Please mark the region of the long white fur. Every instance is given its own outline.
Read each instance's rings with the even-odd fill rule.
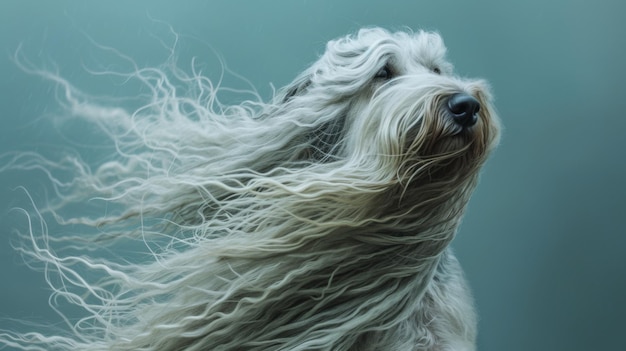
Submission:
[[[433,32],[389,32],[377,27],[329,42],[325,54],[266,104],[257,99],[226,107],[217,98],[219,89],[199,73],[187,74],[175,67],[138,69],[127,77],[144,83],[151,93],[144,107],[130,111],[84,95],[55,73],[38,72],[59,84],[68,114],[93,122],[116,144],[116,154],[93,171],[74,156],[54,162],[33,154],[4,155],[5,168],[42,169],[49,173],[60,199],[41,212],[28,213],[32,226],[27,235],[32,246],[21,249],[28,256],[45,263],[47,280],[54,291],[52,301],[65,300],[85,310],[82,320],[67,320],[69,328],[63,332],[0,333],[0,344],[26,350],[227,350],[475,350],[476,318],[461,270],[449,247],[484,162],[497,142],[498,124],[485,82],[454,77],[441,37]],[[457,92],[468,92],[482,103],[478,123],[469,130],[459,130],[444,110],[446,98]],[[74,248],[120,247],[134,240],[146,241],[147,258],[138,262],[99,257],[92,253],[60,255],[53,250],[67,244]],[[103,216],[61,217],[64,207],[100,199],[110,206]],[[46,217],[67,225],[97,228],[97,234],[75,236],[47,233]],[[54,176],[59,171],[74,174],[70,181],[62,182]],[[392,77],[381,78],[379,73],[385,66]]]

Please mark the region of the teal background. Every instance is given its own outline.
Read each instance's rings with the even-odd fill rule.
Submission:
[[[20,44],[27,59],[50,68],[53,61],[64,76],[88,92],[123,96],[134,93],[133,86],[121,86],[90,78],[83,66],[117,68],[121,61],[97,48],[92,41],[119,49],[142,65],[161,64],[169,53],[159,40],[171,45],[173,38],[164,22],[169,24],[181,35],[178,48],[182,67],[194,56],[205,63],[207,75],[217,75],[219,67],[213,48],[223,56],[229,68],[250,80],[266,98],[271,94],[270,82],[278,87],[287,83],[322,52],[326,41],[366,26],[438,30],[444,37],[457,72],[462,76],[487,78],[491,83],[497,99],[496,103],[505,128],[500,148],[489,162],[454,245],[474,291],[480,315],[479,349],[487,351],[568,350],[623,350],[626,325],[626,185],[626,115],[626,2],[618,0],[436,1],[241,0],[201,1],[34,1],[1,0],[0,9],[0,152],[21,149],[48,151],[55,145],[73,146],[69,133],[58,131],[40,117],[56,109],[53,86],[19,70],[11,58]],[[11,248],[12,228],[24,225],[24,219],[6,210],[12,206],[27,204],[23,193],[14,189],[16,185],[27,184],[39,200],[45,196],[36,191],[44,187],[41,175],[9,172],[0,175],[0,329],[16,325],[6,317],[55,322],[60,320],[47,305],[48,292],[40,273],[30,271]]]

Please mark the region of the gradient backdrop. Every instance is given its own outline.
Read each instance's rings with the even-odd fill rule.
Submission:
[[[167,47],[175,40],[165,22],[181,35],[178,48],[182,67],[194,56],[204,63],[207,74],[217,78],[219,66],[214,49],[223,56],[229,68],[250,80],[266,98],[271,94],[270,84],[284,86],[323,51],[325,41],[368,26],[438,30],[443,36],[459,75],[486,78],[492,83],[505,129],[500,147],[488,164],[454,246],[473,287],[480,314],[479,349],[484,351],[595,350],[625,350],[626,314],[626,155],[626,2],[621,0],[433,1],[375,1],[371,0],[191,1],[53,1],[1,0],[0,13],[0,152],[21,149],[49,152],[53,146],[74,146],[86,130],[56,130],[45,118],[47,112],[56,111],[53,86],[18,70],[11,57],[21,44],[23,55],[39,66],[55,63],[62,74],[87,92],[120,96],[136,93],[135,87],[90,78],[82,66],[119,68],[123,62],[95,46],[94,42],[116,48],[135,59],[141,66],[159,64],[168,57]],[[59,319],[47,305],[48,292],[41,275],[28,269],[11,249],[12,228],[24,226],[24,218],[6,210],[13,206],[27,205],[24,193],[13,189],[18,185],[27,185],[39,201],[45,198],[42,174],[0,173],[0,329],[14,324],[6,316],[58,323]],[[232,78],[233,85],[244,84]]]

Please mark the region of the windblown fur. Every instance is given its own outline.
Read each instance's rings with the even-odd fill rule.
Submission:
[[[4,156],[10,167],[43,167],[49,171],[61,200],[30,216],[32,222],[51,216],[62,224],[95,227],[98,233],[90,236],[48,235],[45,225],[28,233],[32,245],[23,252],[45,263],[47,279],[54,291],[53,300],[66,300],[84,309],[84,319],[68,322],[67,333],[1,333],[0,344],[28,350],[348,350],[353,351],[474,350],[476,322],[471,300],[460,267],[447,246],[453,238],[487,156],[497,142],[498,126],[485,81],[457,78],[445,58],[445,48],[438,34],[426,32],[408,33],[372,28],[329,42],[323,56],[286,87],[277,92],[271,102],[251,101],[224,107],[217,98],[218,88],[200,74],[186,74],[178,69],[139,69],[128,77],[145,83],[152,95],[143,107],[131,112],[84,96],[56,74],[40,72],[64,89],[63,102],[70,114],[91,121],[105,132],[116,145],[116,156],[93,171],[77,158],[53,162],[31,155]],[[136,262],[94,256],[93,251],[69,255],[55,254],[54,248],[68,245],[91,248],[123,244],[132,240],[144,240],[149,259]],[[464,130],[452,122],[444,105],[448,96],[463,91],[480,101],[478,123]],[[101,199],[111,206],[103,216],[69,218],[59,215],[63,208],[89,200]],[[54,169],[71,172],[74,176],[70,182],[59,182]]]

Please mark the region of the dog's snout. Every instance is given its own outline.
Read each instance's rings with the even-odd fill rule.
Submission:
[[[458,93],[450,97],[448,101],[447,106],[455,123],[463,127],[470,127],[476,124],[478,118],[477,115],[480,109],[480,104],[478,100],[471,96],[465,93]]]

